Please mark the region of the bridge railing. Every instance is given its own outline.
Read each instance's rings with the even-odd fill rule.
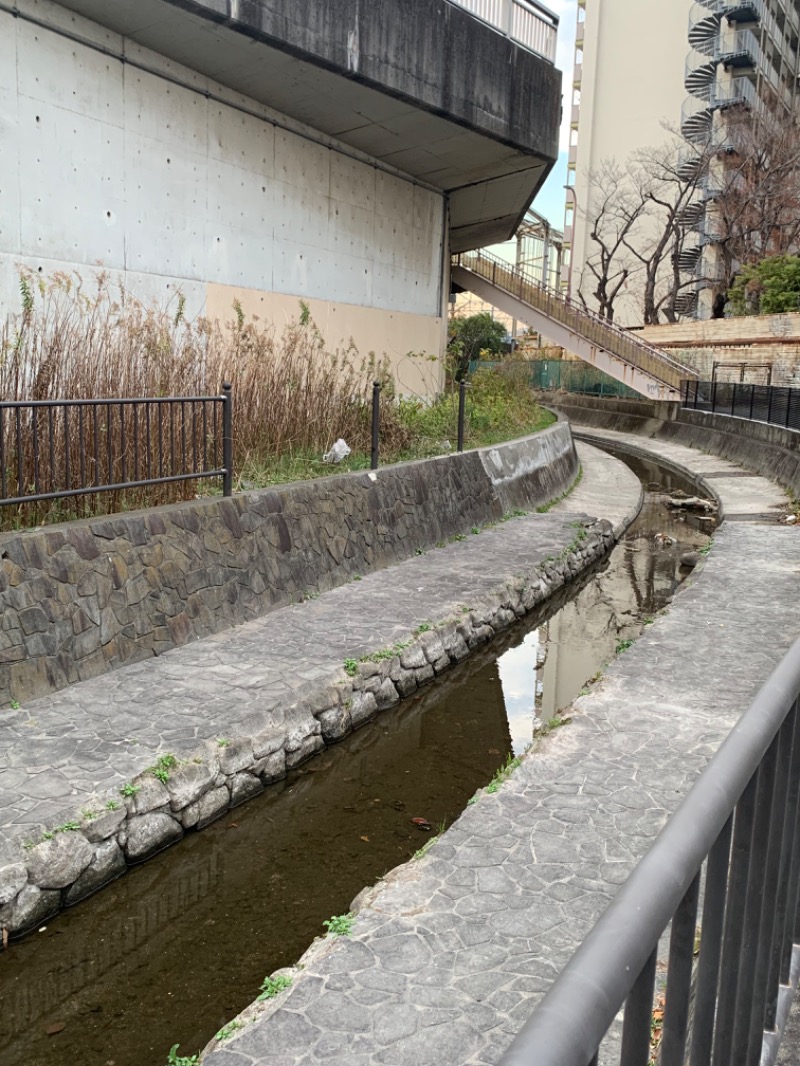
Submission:
[[[579,306],[559,291],[547,287],[523,268],[517,267],[484,250],[459,253],[453,260],[456,264],[477,274],[495,286],[516,297],[586,340],[653,378],[679,391],[683,382],[697,376],[694,370],[672,359],[663,352],[640,340],[626,330],[607,321],[594,312]]]
[[[450,0],[455,3],[527,49],[555,63],[559,17],[535,0]]]
[[[800,639],[781,662],[556,981],[500,1061],[500,1066],[592,1066],[616,1060],[624,1066],[644,1066],[655,1060],[662,1066],[755,1065],[773,1061],[782,1025],[792,1001],[800,961],[798,909],[800,881]],[[662,1036],[656,1059],[652,1036],[659,941],[670,925]],[[613,1022],[624,1005],[621,1039]],[[699,900],[703,899],[702,918],[698,931]]]

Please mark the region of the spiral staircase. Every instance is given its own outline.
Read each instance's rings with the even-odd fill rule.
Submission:
[[[691,48],[686,60],[684,82],[688,95],[682,108],[681,132],[689,146],[679,165],[678,172],[683,180],[689,181],[698,176],[704,164],[703,157],[712,138],[716,114],[734,106],[754,106],[756,101],[755,85],[746,76],[747,71],[757,69],[762,59],[758,35],[748,28],[726,33],[728,26],[759,22],[764,13],[763,0],[696,0],[690,11],[688,37]],[[707,205],[715,196],[707,178],[698,185],[696,197],[686,206],[679,220],[686,236],[677,260],[681,273],[698,279],[685,288],[678,298],[676,310],[683,315],[697,314],[701,290],[706,287],[711,273],[707,249],[714,239],[707,221]],[[720,67],[734,76],[724,84],[719,80]]]

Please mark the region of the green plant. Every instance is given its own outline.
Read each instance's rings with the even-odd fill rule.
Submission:
[[[290,987],[292,983],[291,977],[284,975],[279,975],[273,978],[267,976],[262,983],[260,993],[257,998],[257,1001],[261,1001],[274,998],[282,991]]]
[[[81,811],[81,816],[87,821],[91,821],[98,817],[99,812],[89,808],[83,808]]]
[[[351,912],[343,915],[334,916],[330,919],[323,921],[323,924],[326,928],[329,935],[342,936],[348,936],[351,932],[354,918]]]
[[[355,574],[352,579],[354,582],[358,582],[362,580],[362,578],[360,574]]]
[[[10,699],[10,707],[12,710],[16,710],[20,709],[20,702],[15,699]]]
[[[445,541],[443,540],[438,540],[435,545],[436,548],[444,548],[445,546]]]
[[[71,820],[53,828],[52,833],[56,834],[65,832],[76,831],[80,829],[80,823],[74,820]]]
[[[478,535],[480,532],[480,528],[477,526],[473,525],[471,528],[471,533],[474,535]]]
[[[780,314],[800,310],[800,256],[779,255],[766,258],[757,263],[743,266],[728,293],[729,302],[735,316],[758,314]]]
[[[149,772],[163,783],[166,783],[169,779],[171,769],[175,768],[178,764],[177,758],[173,755],[168,753],[159,757],[155,765],[149,768]]]
[[[344,661],[344,670],[350,677],[355,676],[358,672],[358,662],[352,658],[346,658]]]
[[[421,634],[429,631],[433,628],[430,623],[425,622],[420,624],[415,628],[414,632],[417,634]]]
[[[224,748],[230,745],[231,741],[227,738],[219,738],[217,742],[220,748]]]
[[[216,1039],[221,1041],[226,1039],[238,1030],[244,1028],[244,1024],[236,1020],[230,1022],[225,1024],[216,1034]]]
[[[168,1056],[166,1066],[195,1066],[198,1062],[198,1055],[184,1056],[179,1056],[177,1053],[180,1045],[176,1043],[170,1050]]]
[[[629,649],[634,643],[634,639],[624,639],[617,642],[615,650],[615,654],[619,654]]]
[[[486,792],[490,794],[496,793],[501,786],[521,763],[521,758],[509,754],[505,762],[494,774],[490,782],[486,787]]]
[[[130,782],[128,782],[119,790],[121,795],[128,798],[134,797],[141,789],[141,786],[135,785]]]
[[[654,624],[655,619],[651,616],[647,616],[641,620],[645,626]]]
[[[557,715],[543,722],[538,730],[536,734],[538,738],[545,737],[557,729],[561,728],[571,722],[572,718],[568,716],[564,717]]]
[[[120,805],[118,802],[110,798],[106,803],[106,809],[112,811],[119,809]]]
[[[460,542],[466,540],[466,536],[463,534],[456,534],[451,538],[452,542]]]
[[[699,548],[699,553],[705,556],[709,554],[713,546],[714,542],[712,537],[706,544]]]

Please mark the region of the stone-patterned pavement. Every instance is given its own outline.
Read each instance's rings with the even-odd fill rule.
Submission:
[[[709,559],[671,606],[627,652],[617,658],[591,692],[575,702],[571,723],[541,740],[497,793],[484,791],[422,858],[413,860],[358,897],[351,935],[317,940],[291,972],[292,986],[274,999],[250,1006],[223,1042],[212,1042],[203,1059],[205,1066],[287,1066],[346,1063],[350,1066],[432,1066],[494,1063],[678,803],[800,629],[800,531],[775,524],[730,521],[717,531]],[[627,444],[710,476],[729,516],[773,513],[786,499],[776,487],[760,477],[738,477],[734,465],[679,446],[625,436]]]

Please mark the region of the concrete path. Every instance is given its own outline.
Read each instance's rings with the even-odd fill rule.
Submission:
[[[21,708],[3,712],[0,753],[0,863],[16,860],[14,847],[3,849],[3,841],[31,841],[40,831],[74,818],[84,808],[103,808],[105,797],[154,764],[157,754],[168,752],[180,758],[196,752],[200,744],[274,727],[288,733],[304,712],[295,705],[300,694],[329,685],[341,675],[344,659],[358,659],[410,636],[419,625],[428,625],[488,596],[515,574],[530,570],[559,553],[575,538],[574,517],[580,514],[604,517],[621,530],[638,510],[639,482],[621,463],[586,445],[579,446],[584,476],[570,498],[550,513],[520,517],[300,603],[209,638],[37,700]],[[128,802],[145,809],[143,795]]]
[[[717,532],[709,559],[671,606],[574,706],[572,722],[542,740],[497,792],[484,791],[423,857],[404,865],[359,897],[350,935],[316,940],[291,974],[291,988],[246,1010],[204,1057],[205,1066],[291,1066],[310,1064],[430,1066],[494,1063],[686,792],[800,629],[800,531],[751,521],[729,521]],[[774,513],[786,497],[762,477],[742,477],[733,465],[671,444],[625,437],[629,445],[710,476],[729,516]]]

